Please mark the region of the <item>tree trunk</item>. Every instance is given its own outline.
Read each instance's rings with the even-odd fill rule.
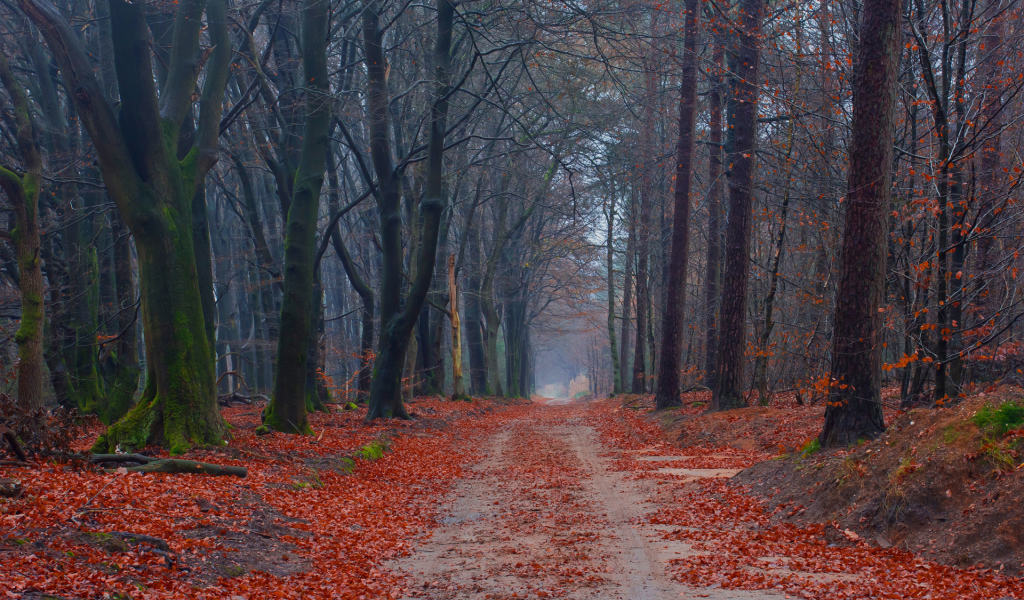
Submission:
[[[310,328],[319,324],[312,322],[315,288],[317,308],[320,309],[322,289],[314,272],[316,250],[315,241],[320,194],[323,183],[329,144],[330,110],[327,56],[328,0],[306,0],[302,12],[302,60],[306,89],[305,107],[306,113],[302,147],[287,219],[285,246],[285,274],[273,398],[266,412],[265,423],[275,430],[291,433],[312,434],[307,417],[307,391],[316,392],[307,388],[307,367],[309,360]]]
[[[371,384],[369,419],[399,417],[408,417],[401,400],[401,378],[410,336],[428,291],[434,267],[440,222],[445,203],[442,184],[442,173],[448,99],[451,37],[454,8],[448,0],[437,0],[438,23],[433,57],[437,84],[432,110],[427,154],[426,187],[420,205],[422,226],[415,278],[402,307],[403,277],[399,178],[392,159],[388,115],[387,67],[382,45],[383,32],[379,28],[379,5],[371,2],[363,11],[363,29],[368,81],[367,103],[370,115],[370,143],[372,159],[378,179],[378,202],[383,260],[381,287],[381,330],[377,359]]]
[[[658,385],[655,400],[656,409],[681,406],[680,389],[680,360],[685,313],[686,283],[688,264],[690,205],[696,113],[697,67],[696,37],[700,10],[702,3],[697,0],[686,0],[684,10],[684,28],[685,36],[680,78],[679,136],[677,146],[677,159],[671,251],[668,268],[668,281],[662,319],[662,340],[658,371]]]
[[[743,31],[738,34],[740,42],[733,102],[732,129],[733,142],[729,186],[729,217],[726,236],[726,258],[720,314],[721,318],[716,374],[717,378],[712,397],[711,410],[726,410],[745,406],[743,394],[746,335],[747,293],[748,288],[753,198],[753,184],[756,167],[756,149],[758,92],[757,87],[760,57],[758,45],[764,0],[742,0],[741,7]]]
[[[606,260],[607,266],[608,319],[607,321],[610,353],[611,354],[613,383],[612,390],[613,394],[619,394],[623,391],[622,387],[621,374],[615,330],[615,295],[614,272],[614,234],[616,191],[612,188],[607,213],[607,256]]]
[[[18,406],[28,412],[43,407],[43,338],[45,318],[44,294],[38,205],[42,175],[42,162],[33,138],[33,128],[26,96],[10,70],[5,56],[0,52],[0,81],[14,104],[17,147],[27,172],[21,176],[0,165],[0,188],[5,192],[14,211],[15,228],[9,234],[14,246],[18,265],[21,308],[21,320],[15,339],[18,349]],[[15,432],[20,435],[27,432]]]
[[[883,304],[895,118],[896,79],[900,54],[901,20],[901,2],[894,0],[865,0],[860,47],[854,82],[855,91],[848,177],[846,220],[841,257],[841,273],[837,292],[831,383],[823,430],[819,438],[822,446],[847,446],[862,438],[873,439],[884,430],[881,396],[881,314],[878,309]]]
[[[637,209],[635,196],[631,194],[630,199],[626,254],[624,264],[623,289],[622,330],[622,338],[620,343],[619,360],[624,379],[626,373],[631,373],[629,361],[629,352],[631,344],[631,329],[632,321],[631,314],[633,302],[633,268],[636,231]],[[624,380],[622,384],[623,392],[627,388]]]
[[[453,390],[452,399],[456,400],[468,398],[465,393],[463,382],[462,359],[462,349],[461,326],[459,312],[459,290],[456,279],[455,255],[450,255],[448,262],[448,291],[450,303],[452,369],[453,377]]]
[[[467,279],[468,287],[466,294],[466,310],[465,329],[469,354],[471,389],[471,393],[477,395],[488,395],[492,392],[488,389],[487,378],[488,365],[483,332],[483,323],[479,295],[480,291],[479,262],[479,228],[475,226],[468,234],[469,272]]]
[[[115,0],[111,4],[111,28],[119,33],[112,41],[121,101],[120,115],[115,118],[93,73],[89,56],[75,33],[52,5],[35,4],[34,0],[19,0],[19,6],[41,30],[73,95],[76,110],[95,147],[105,185],[134,236],[139,257],[143,321],[146,341],[147,383],[141,402],[97,440],[95,448],[132,450],[150,444],[164,445],[176,454],[196,443],[221,443],[226,428],[217,408],[214,385],[214,363],[205,328],[192,239],[191,200],[198,186],[217,159],[217,128],[231,51],[222,1],[213,0],[207,8],[209,33],[216,47],[207,61],[195,144],[184,161],[176,160],[179,128],[190,108],[199,73],[197,62],[203,3],[191,0],[178,4],[167,79],[159,99],[152,81],[153,68],[144,6]]]
[[[713,42],[714,46],[712,60],[715,66],[710,70],[709,111],[709,158],[708,179],[710,183],[707,202],[708,210],[707,251],[705,276],[704,319],[706,342],[704,376],[704,386],[714,390],[716,383],[718,332],[718,306],[722,273],[721,256],[721,234],[722,148],[722,95],[723,79],[721,73],[724,47],[720,37],[716,36]]]

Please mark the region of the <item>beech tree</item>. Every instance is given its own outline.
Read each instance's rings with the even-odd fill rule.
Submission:
[[[166,81],[158,94],[152,75],[153,66],[144,6],[113,0],[110,4],[114,57],[120,93],[119,115],[108,105],[90,65],[89,56],[78,37],[54,6],[43,1],[23,0],[18,5],[41,31],[72,95],[77,113],[96,150],[106,188],[132,233],[139,253],[142,312],[147,351],[147,387],[136,407],[96,441],[96,450],[135,449],[153,443],[165,445],[178,454],[195,443],[223,443],[224,423],[216,406],[214,361],[206,332],[192,236],[192,198],[217,159],[216,144],[230,50],[223,1],[180,3],[176,11]],[[207,62],[201,105],[191,149],[179,159],[180,131],[188,113],[199,73],[199,38],[204,8],[214,46]]]

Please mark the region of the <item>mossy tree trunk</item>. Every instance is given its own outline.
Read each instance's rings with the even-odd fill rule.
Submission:
[[[307,390],[307,370],[314,289],[318,292],[316,302],[321,303],[319,283],[314,275],[316,223],[327,158],[331,109],[327,60],[328,4],[327,0],[306,0],[302,12],[302,58],[305,94],[305,131],[287,217],[285,248],[284,294],[282,303],[273,398],[266,413],[265,424],[279,431],[305,434],[312,433],[307,417],[307,391],[314,393],[316,389]]]
[[[418,210],[422,218],[415,276],[402,307],[403,267],[400,203],[401,196],[399,175],[396,171],[391,151],[388,111],[387,66],[382,44],[383,33],[379,21],[380,5],[374,2],[367,5],[362,14],[368,81],[367,102],[370,114],[370,148],[379,188],[378,204],[383,260],[381,291],[381,331],[370,393],[370,407],[367,418],[408,418],[401,397],[401,379],[410,337],[430,286],[435,264],[438,235],[445,203],[442,181],[444,145],[448,107],[450,55],[454,6],[447,0],[437,0],[437,34],[434,47],[434,62],[436,85],[435,98],[432,106],[427,154],[426,187]]]
[[[24,410],[35,410],[43,405],[43,376],[44,290],[40,256],[41,248],[38,205],[42,172],[42,163],[38,149],[34,143],[33,128],[26,97],[10,70],[5,56],[0,53],[0,81],[14,104],[17,146],[25,171],[24,175],[19,175],[9,168],[0,165],[0,187],[5,193],[14,211],[15,229],[2,235],[13,243],[18,266],[21,307],[21,320],[15,339],[18,349],[18,404]]]
[[[146,346],[147,383],[140,402],[96,441],[95,450],[132,450],[151,444],[161,445],[178,454],[196,443],[222,443],[226,428],[216,404],[214,363],[204,321],[192,236],[192,200],[205,175],[216,162],[221,105],[231,54],[223,0],[187,0],[177,4],[167,76],[159,97],[153,79],[153,62],[144,6],[122,0],[110,1],[114,59],[120,96],[120,114],[116,116],[106,101],[93,71],[90,57],[75,32],[53,6],[32,0],[19,0],[19,6],[42,32],[71,94],[78,114],[95,147],[102,176],[108,192],[134,236],[139,262],[141,306]],[[203,55],[198,46],[205,8],[207,15],[206,25],[214,47],[207,62],[194,143],[184,160],[178,161],[179,130],[190,109]]]

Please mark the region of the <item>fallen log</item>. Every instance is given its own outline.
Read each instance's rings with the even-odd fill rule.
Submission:
[[[148,457],[144,455],[91,455],[88,462],[97,464],[108,463],[136,463],[143,465],[161,460],[152,457]]]
[[[247,477],[247,467],[226,466],[181,459],[152,459],[147,463],[125,468],[129,472],[179,474],[195,474],[219,476],[233,475],[242,478]],[[118,469],[105,469],[109,472],[116,472]]]

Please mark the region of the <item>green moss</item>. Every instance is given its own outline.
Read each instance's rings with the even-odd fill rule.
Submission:
[[[343,410],[348,411],[358,410],[358,406],[354,403],[352,402],[348,402],[343,406]]]
[[[356,455],[366,460],[374,461],[383,457],[384,453],[388,448],[388,444],[382,440],[376,440],[361,448],[356,454]]]
[[[270,434],[273,431],[265,425],[261,425],[255,429],[255,434],[261,436]]]
[[[1024,426],[1024,403],[1017,401],[1007,401],[998,406],[987,405],[978,410],[972,420],[984,433],[993,434],[997,437],[1002,437],[1009,431]]]

